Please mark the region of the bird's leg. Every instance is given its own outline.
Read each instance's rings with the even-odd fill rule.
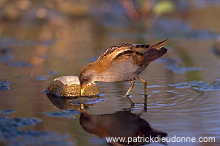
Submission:
[[[128,95],[126,95],[127,98],[131,106],[131,108],[136,104],[130,99]]]
[[[125,95],[127,96],[131,93],[130,92],[134,86],[134,81],[132,80],[130,80],[130,84],[131,82],[130,87],[128,90]]]
[[[137,77],[139,81],[140,80],[144,85],[144,95],[147,95],[147,81],[146,81],[143,79],[139,77]]]
[[[144,112],[147,112],[147,96],[149,95],[144,95]]]
[[[142,112],[141,110],[139,114],[138,112],[138,115],[142,115],[143,113],[147,112],[147,96],[149,95],[144,95],[144,106]]]
[[[130,80],[130,84],[131,82],[130,87],[128,90],[125,95],[126,96],[128,100],[132,107],[133,105],[134,107],[134,103],[129,97],[130,92],[134,86],[134,81],[132,80]]]

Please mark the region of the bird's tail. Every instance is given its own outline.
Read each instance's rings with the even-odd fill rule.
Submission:
[[[162,46],[167,42],[167,38],[166,40],[160,42],[150,47],[152,48],[150,50],[146,52],[146,60],[149,61],[153,61],[159,58],[164,55],[167,51],[168,50],[164,47]]]
[[[154,49],[160,50],[163,46],[168,40],[168,39],[165,40],[160,42],[152,46],[150,47]]]

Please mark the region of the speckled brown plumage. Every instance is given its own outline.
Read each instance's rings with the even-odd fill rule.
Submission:
[[[80,79],[81,85],[84,85],[95,82],[95,81],[108,82],[122,81],[131,80],[138,78],[139,79],[138,75],[149,65],[149,63],[157,59],[162,56],[167,52],[167,48],[161,47],[168,41],[166,40],[163,41],[158,43],[152,46],[143,44],[129,44],[125,43],[123,44],[119,44],[112,46],[106,50],[104,52],[95,62],[90,63],[83,68],[82,69],[80,73]]]

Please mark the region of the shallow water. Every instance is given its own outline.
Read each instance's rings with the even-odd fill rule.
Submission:
[[[200,143],[183,143],[167,142],[168,145],[214,146],[220,144],[220,73],[220,57],[211,51],[214,46],[219,46],[217,41],[220,32],[219,23],[220,5],[208,5],[198,4],[192,5],[192,8],[173,14],[152,20],[153,24],[147,24],[143,21],[125,19],[123,12],[117,7],[112,9],[116,9],[119,14],[115,17],[115,12],[109,10],[111,6],[100,2],[100,9],[92,11],[91,15],[86,14],[75,17],[67,17],[51,12],[47,19],[31,21],[27,17],[19,21],[0,21],[0,28],[0,102],[0,145],[75,145],[80,146],[89,145],[94,146],[107,144],[104,138],[104,131],[112,131],[112,136],[129,131],[150,131],[142,127],[138,129],[141,125],[149,125],[163,133],[167,133],[168,137],[215,137],[216,142]],[[79,99],[64,98],[47,95],[43,92],[54,78],[66,75],[78,75],[81,68],[89,62],[93,61],[108,47],[115,44],[124,42],[131,43],[142,43],[153,44],[166,38],[170,39],[167,46],[169,52],[158,60],[150,64],[148,68],[141,74],[142,78],[148,81],[148,97],[143,96],[143,84],[137,81],[129,99],[136,103],[132,108],[124,95],[129,87],[129,82],[103,83],[97,83],[101,92],[99,97]],[[79,102],[86,102],[86,112],[81,113]],[[163,145],[163,143],[152,143],[148,145]],[[95,129],[86,130],[87,126]],[[140,117],[132,115],[139,113]],[[104,11],[101,16],[100,10]],[[107,20],[107,16],[112,16]],[[143,27],[146,25],[151,28]]]

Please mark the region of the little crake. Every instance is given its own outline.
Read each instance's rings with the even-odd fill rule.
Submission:
[[[147,82],[139,77],[138,75],[149,65],[149,63],[159,58],[164,55],[167,51],[167,50],[163,45],[168,41],[166,40],[163,41],[151,46],[144,44],[118,44],[113,46],[109,48],[95,61],[86,65],[87,66],[83,67],[79,75],[80,83],[83,87],[89,84],[93,83],[97,81],[104,82],[127,81],[131,81],[131,85],[126,94],[126,95],[130,95],[129,94],[134,85],[134,81],[135,79],[139,79],[142,83],[144,83],[145,94],[146,94],[146,90]]]

